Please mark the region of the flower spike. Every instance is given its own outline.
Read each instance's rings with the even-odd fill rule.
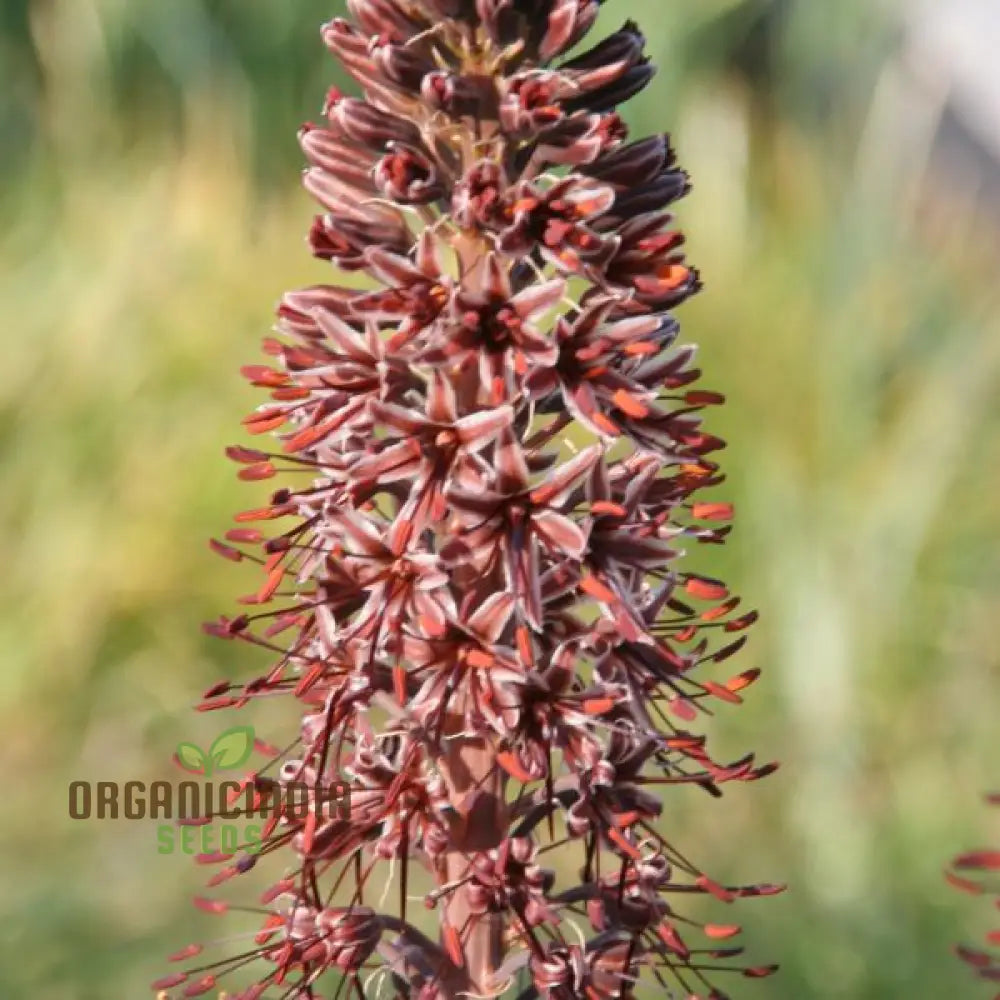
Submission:
[[[771,966],[739,966],[733,921],[699,922],[683,914],[686,897],[700,893],[722,904],[779,891],[779,887],[719,885],[665,834],[663,795],[684,784],[719,796],[729,782],[759,780],[776,764],[713,759],[698,721],[739,702],[759,672],[725,666],[755,619],[723,582],[700,573],[692,549],[724,541],[733,509],[707,493],[723,480],[716,456],[725,443],[702,427],[702,410],[723,403],[721,394],[693,386],[701,374],[671,312],[701,287],[669,210],[690,189],[667,135],[631,140],[617,109],[654,77],[642,33],[634,22],[571,57],[596,21],[600,0],[347,0],[350,17],[324,25],[321,37],[359,87],[356,97],[331,89],[319,123],[303,126],[304,186],[320,206],[307,240],[314,256],[367,278],[360,289],[330,282],[285,294],[264,363],[243,370],[265,397],[243,425],[256,444],[228,449],[241,479],[271,487],[212,548],[229,561],[259,563],[263,580],[208,632],[266,650],[274,661],[265,674],[210,687],[199,709],[209,711],[282,695],[297,702],[302,722],[284,752],[260,743],[273,760],[241,783],[253,806],[271,804],[258,845],[200,859],[223,866],[210,885],[248,883],[273,855],[285,872],[244,908],[212,895],[196,902],[206,914],[251,913],[257,922],[239,953],[206,963],[200,944],[182,949],[155,988],[195,997],[223,987],[242,999],[327,997],[327,972],[345,994],[438,1000],[470,996],[557,1000],[632,1000],[641,978],[659,985],[662,996],[721,999],[715,975],[765,976]],[[434,888],[414,889],[418,868]]]

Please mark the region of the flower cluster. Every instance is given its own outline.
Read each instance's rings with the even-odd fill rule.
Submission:
[[[1000,910],[1000,849],[982,849],[965,853],[954,859],[946,877],[953,886],[977,896],[985,895],[992,896],[996,905]],[[1000,984],[1000,928],[985,935],[987,948],[962,945],[956,946],[956,954],[975,971],[976,976],[987,982]],[[987,797],[989,803],[1000,806],[1000,794],[995,794]]]
[[[668,208],[689,189],[666,135],[633,141],[616,109],[653,77],[640,30],[631,22],[591,48],[568,57],[597,19],[599,0],[347,0],[354,22],[336,19],[322,29],[325,42],[361,87],[361,98],[330,91],[321,122],[302,129],[306,188],[322,207],[308,237],[315,256],[368,277],[365,288],[319,285],[285,295],[266,363],[243,370],[271,398],[243,422],[250,435],[274,435],[275,447],[229,449],[244,481],[282,480],[265,505],[243,512],[214,550],[232,560],[260,563],[264,582],[210,632],[269,651],[276,660],[266,674],[206,691],[202,710],[243,706],[252,699],[285,695],[301,704],[303,720],[293,747],[248,783],[306,782],[313,805],[301,815],[278,810],[264,827],[262,853],[287,855],[286,876],[263,895],[264,924],[250,952],[159,981],[191,998],[212,990],[223,975],[250,963],[264,970],[243,997],[315,997],[327,971],[360,996],[389,984],[391,996],[438,1000],[468,995],[629,1000],[640,975],[658,980],[664,996],[723,996],[707,979],[718,968],[755,978],[773,970],[731,964],[738,925],[701,923],[681,914],[677,902],[702,893],[727,903],[779,887],[718,885],[658,829],[665,786],[692,785],[717,796],[726,782],[758,780],[776,765],[714,760],[693,724],[720,704],[737,704],[758,672],[721,673],[755,619],[722,582],[688,569],[685,550],[725,540],[731,506],[701,497],[723,479],[714,457],[725,443],[702,428],[701,411],[723,397],[693,386],[700,374],[670,312],[700,287]],[[436,915],[437,933],[423,933],[406,910],[417,870],[434,888],[419,894]],[[342,781],[350,783],[350,815],[326,816],[317,804]],[[256,856],[221,857],[216,884],[254,868]],[[201,899],[202,910],[224,912],[225,901]],[[392,891],[393,913],[373,908]]]

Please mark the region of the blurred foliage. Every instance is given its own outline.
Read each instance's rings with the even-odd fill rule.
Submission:
[[[994,634],[1000,605],[1000,423],[996,404],[1000,356],[995,221],[929,157],[934,109],[921,129],[900,126],[899,10],[886,2],[608,0],[604,26],[630,15],[642,21],[661,74],[628,113],[636,133],[671,129],[696,186],[680,213],[707,291],[681,313],[687,336],[700,344],[708,383],[731,396],[711,426],[729,439],[727,495],[738,501],[739,527],[726,553],[693,556],[724,575],[765,615],[743,660],[766,668],[743,709],[724,712],[711,729],[722,746],[784,761],[780,774],[714,802],[688,791],[667,803],[677,842],[722,876],[790,882],[787,896],[739,905],[754,958],[782,962],[780,978],[732,986],[735,996],[933,1000],[969,986],[949,948],[977,933],[975,905],[944,888],[939,871],[955,851],[990,839],[978,793],[1000,783],[996,754],[1000,666]],[[302,249],[311,208],[296,187],[296,126],[318,112],[326,86],[340,80],[315,31],[342,7],[337,0],[0,0],[0,304],[5,362],[0,369],[0,445],[3,449],[0,706],[6,798],[0,834],[0,997],[56,1000],[142,997],[171,949],[214,932],[186,903],[203,879],[184,857],[157,855],[153,824],[69,821],[65,793],[70,779],[163,778],[178,740],[207,743],[228,720],[193,715],[195,693],[220,676],[256,669],[197,629],[251,585],[245,572],[209,556],[202,541],[257,498],[220,455],[256,398],[234,371],[254,359],[277,295],[326,274]],[[262,736],[278,735],[280,721],[257,715]]]

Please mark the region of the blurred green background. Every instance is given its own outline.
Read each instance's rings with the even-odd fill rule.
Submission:
[[[926,4],[861,0],[607,0],[601,26],[640,19],[661,72],[627,114],[636,134],[671,130],[696,187],[679,212],[707,290],[681,312],[687,338],[701,344],[706,383],[731,397],[710,426],[729,439],[727,495],[739,504],[733,543],[710,563],[764,615],[741,662],[766,669],[743,709],[723,711],[711,725],[717,743],[784,762],[777,776],[712,801],[694,789],[670,798],[664,819],[680,845],[721,876],[790,882],[788,895],[738,906],[754,959],[782,963],[778,979],[732,986],[735,996],[787,998],[978,996],[950,945],[987,929],[989,912],[943,885],[940,871],[953,853],[1000,837],[979,793],[1000,786],[1000,499],[1000,85],[993,61],[1000,36],[992,0]],[[303,247],[312,208],[298,187],[297,124],[318,114],[326,86],[343,80],[318,40],[318,24],[342,11],[342,0],[0,0],[0,446],[3,458],[0,706],[4,799],[0,829],[0,998],[18,1000],[103,1000],[146,996],[167,952],[214,931],[187,903],[205,875],[182,856],[159,856],[150,824],[73,822],[66,815],[68,781],[169,777],[169,755],[179,739],[207,744],[226,720],[189,711],[197,692],[221,676],[249,674],[262,666],[198,631],[257,578],[210,555],[203,542],[263,492],[239,483],[221,448],[240,439],[239,418],[258,401],[236,369],[255,360],[280,291],[325,278]],[[280,738],[281,720],[257,717],[262,736]]]

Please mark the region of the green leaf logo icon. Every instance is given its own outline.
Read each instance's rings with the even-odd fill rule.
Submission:
[[[177,745],[176,754],[179,761],[186,770],[194,772],[207,773],[209,761],[207,757],[199,747],[191,743],[184,743]]]
[[[222,770],[233,769],[242,765],[249,757],[253,750],[254,736],[254,729],[249,726],[237,726],[225,731],[218,736],[210,748],[209,755],[215,769]]]

